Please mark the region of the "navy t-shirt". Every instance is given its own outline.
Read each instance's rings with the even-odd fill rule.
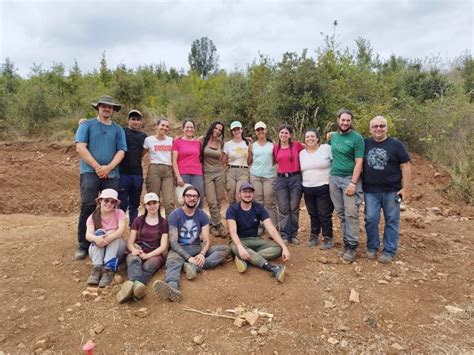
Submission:
[[[406,163],[410,161],[410,157],[404,145],[399,140],[389,137],[385,140],[381,142],[377,142],[371,137],[365,139],[365,149],[363,175],[363,188],[365,192],[373,193],[380,192],[395,192],[400,190],[402,177],[400,164]]]
[[[195,212],[193,216],[187,216],[184,212],[182,208],[178,208],[170,213],[168,220],[168,224],[174,226],[178,229],[178,243],[182,245],[189,245],[200,244],[200,236],[202,227],[209,224],[209,218],[207,214],[198,208]]]
[[[240,238],[257,237],[258,233],[258,229],[260,222],[270,218],[268,213],[262,205],[256,202],[252,202],[252,206],[249,211],[245,211],[241,208],[240,202],[230,205],[226,212],[226,220],[235,220],[237,225],[237,233]]]
[[[124,157],[119,166],[120,174],[133,175],[143,175],[141,162],[142,160],[142,156],[143,146],[146,136],[145,132],[132,130],[129,127],[124,128],[126,139],[127,147],[128,149]]]

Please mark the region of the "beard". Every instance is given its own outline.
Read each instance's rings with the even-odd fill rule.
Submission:
[[[352,124],[345,130],[341,128],[341,126],[338,127],[340,132],[342,133],[346,133],[350,131],[350,129],[351,131],[353,127]]]
[[[195,200],[191,201],[193,202],[186,202],[185,200],[184,205],[187,207],[191,209],[195,208],[198,204],[199,203],[199,199]]]

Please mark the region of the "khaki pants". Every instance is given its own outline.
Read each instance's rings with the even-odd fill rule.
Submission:
[[[146,184],[147,192],[153,192],[157,194],[160,198],[160,204],[164,206],[166,216],[167,218],[174,208],[174,192],[175,188],[173,171],[171,166],[166,165],[162,164],[150,164],[148,169],[148,173],[146,179]]]
[[[236,168],[228,167],[226,174],[226,187],[228,200],[229,204],[232,204],[240,201],[239,194],[239,190],[242,183],[248,182],[249,178],[249,168]]]
[[[221,171],[209,172],[204,172],[204,180],[205,196],[209,209],[211,217],[210,222],[211,226],[218,226],[221,222],[221,202],[224,196],[225,186],[225,179],[224,172],[222,169]]]
[[[260,177],[250,174],[250,181],[255,189],[255,201],[263,205],[268,212],[270,216],[272,222],[275,227],[278,228],[278,223],[277,210],[275,201],[274,196],[274,191],[275,177],[270,178]]]

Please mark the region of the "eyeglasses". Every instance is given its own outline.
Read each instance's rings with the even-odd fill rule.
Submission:
[[[184,196],[191,199],[195,199],[199,198],[199,195],[195,194],[185,194]]]
[[[106,198],[101,200],[106,204],[110,204],[115,205],[117,204],[117,201],[113,199],[110,198]]]
[[[373,125],[370,127],[376,129],[380,128],[384,128],[388,125],[384,124],[381,124],[377,125]]]
[[[141,118],[139,117],[134,116],[129,118],[129,119],[133,121],[141,121]]]

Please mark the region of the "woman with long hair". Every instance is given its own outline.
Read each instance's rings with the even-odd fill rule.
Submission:
[[[330,197],[329,185],[329,181],[332,162],[331,146],[327,144],[320,144],[320,134],[314,129],[308,129],[305,133],[305,141],[306,149],[302,150],[299,155],[302,175],[302,183],[305,203],[311,222],[311,229],[309,241],[309,246],[313,247],[317,245],[319,241],[319,236],[322,232],[323,240],[320,249],[325,250],[334,247],[333,236],[332,215],[334,207]]]
[[[168,222],[161,216],[159,198],[157,194],[151,192],[144,195],[145,213],[135,219],[132,225],[130,235],[127,242],[129,253],[126,259],[128,279],[122,286],[117,295],[117,302],[121,303],[133,298],[137,300],[141,299],[145,296],[146,290],[145,286],[156,271],[165,264],[165,254],[168,248]]]
[[[275,185],[275,192],[279,213],[279,219],[280,233],[286,244],[289,243],[299,246],[300,242],[297,237],[299,222],[299,216],[300,202],[302,195],[302,180],[299,161],[299,152],[304,149],[303,144],[292,139],[293,133],[293,128],[287,124],[282,124],[279,128],[278,132],[279,138],[278,144],[274,144],[273,153],[275,163],[278,164]]]
[[[210,232],[212,236],[227,237],[227,231],[221,221],[221,203],[225,190],[225,166],[223,165],[222,158],[224,141],[224,125],[219,121],[213,121],[204,136],[200,138],[201,144],[201,160],[203,167],[204,178],[205,196],[211,217],[210,220]]]
[[[117,191],[113,189],[104,189],[96,200],[97,204],[96,208],[86,221],[86,238],[91,244],[89,248],[89,255],[92,261],[92,272],[87,281],[87,285],[97,285],[101,288],[111,284],[115,273],[117,271],[119,260],[124,254],[126,245],[123,239],[123,234],[125,230],[125,213],[119,208],[120,202]]]
[[[146,179],[146,184],[147,192],[153,192],[160,196],[165,210],[165,215],[168,216],[174,208],[174,182],[172,156],[172,149],[173,139],[168,136],[170,128],[170,123],[166,116],[157,120],[157,130],[156,135],[148,136],[145,140],[143,148],[147,150],[150,158],[150,162]]]
[[[183,136],[174,140],[172,150],[173,168],[176,180],[177,186],[183,186],[186,184],[190,184],[198,189],[201,197],[198,207],[203,209],[204,185],[202,165],[200,156],[201,152],[201,144],[199,139],[194,138],[196,128],[194,121],[188,118],[183,121],[182,127],[183,129]]]

